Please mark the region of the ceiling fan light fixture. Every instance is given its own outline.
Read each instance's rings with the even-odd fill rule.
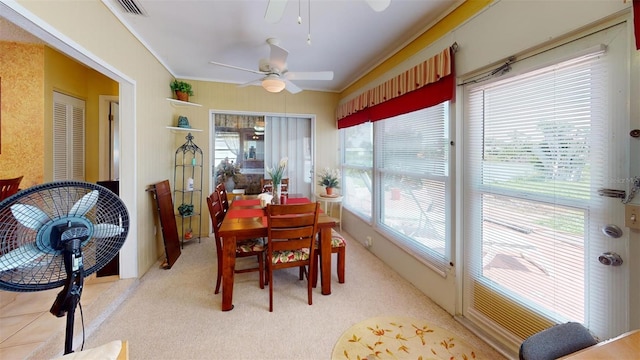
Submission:
[[[272,75],[268,75],[262,82],[262,87],[269,92],[276,93],[278,93],[282,91],[285,87],[285,82],[280,79],[276,76]]]

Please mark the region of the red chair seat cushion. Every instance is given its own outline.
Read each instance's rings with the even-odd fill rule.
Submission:
[[[303,249],[295,250],[273,251],[272,264],[278,264],[285,263],[297,261],[306,260],[309,258],[309,252],[310,254],[308,247]]]

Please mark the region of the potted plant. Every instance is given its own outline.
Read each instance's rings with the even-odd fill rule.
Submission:
[[[333,188],[339,188],[339,180],[340,174],[338,169],[324,168],[318,175],[319,178],[318,185],[325,187],[326,193],[328,195],[333,195]]]
[[[175,92],[177,99],[183,101],[188,101],[190,96],[194,95],[193,94],[192,86],[189,83],[175,79],[170,85],[171,90]]]
[[[241,170],[240,166],[232,161],[230,161],[228,157],[224,158],[216,168],[216,176],[218,180],[218,183],[224,183],[227,192],[232,192],[235,187],[236,180],[241,176]]]
[[[282,194],[281,191],[281,187],[282,181],[286,167],[288,162],[288,157],[283,157],[285,158],[280,159],[279,163],[271,168],[265,168],[267,173],[272,180],[273,185],[272,190],[274,203],[279,205]]]

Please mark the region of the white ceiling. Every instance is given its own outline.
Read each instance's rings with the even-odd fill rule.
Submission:
[[[289,72],[326,71],[334,71],[334,79],[329,81],[295,81],[296,85],[306,90],[341,91],[405,45],[459,5],[461,0],[393,0],[386,10],[377,13],[363,0],[288,0],[282,20],[274,24],[267,22],[264,17],[269,0],[135,0],[147,16],[126,14],[117,0],[102,0],[114,13],[167,68],[177,78],[215,81],[241,84],[260,79],[261,75],[214,65],[208,62],[214,61],[257,71],[259,59],[268,58],[270,49],[265,40],[273,37],[279,39],[279,45],[290,52],[287,60]],[[310,18],[311,45],[307,44]],[[302,18],[302,24],[297,23],[299,13]]]

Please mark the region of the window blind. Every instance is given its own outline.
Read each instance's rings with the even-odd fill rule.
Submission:
[[[597,212],[592,210],[602,206],[595,189],[604,182],[602,169],[605,161],[603,134],[605,73],[598,55],[590,55],[564,62],[508,79],[476,87],[469,91],[468,102],[469,109],[465,166],[471,180],[470,190],[465,197],[466,233],[470,237],[465,256],[466,266],[473,281],[467,282],[467,291],[471,298],[470,306],[515,334],[525,337],[540,329],[530,329],[531,324],[546,324],[540,317],[559,322],[571,321],[588,322],[587,286],[597,286],[598,278],[587,278],[587,258],[589,242],[599,236]],[[514,310],[513,305],[496,308],[496,299],[508,299],[507,303],[517,303],[530,310],[529,315]]]
[[[443,273],[448,266],[451,258],[448,225],[450,218],[447,197],[449,185],[448,163],[449,159],[448,110],[449,102],[406,114],[386,119],[375,123],[376,168],[380,185],[378,191],[380,204],[379,221],[382,228],[388,232],[390,237],[408,251]]]

